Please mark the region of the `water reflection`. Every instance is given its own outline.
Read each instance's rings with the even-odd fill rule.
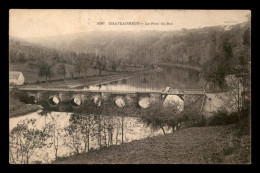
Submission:
[[[60,157],[68,156],[72,154],[79,153],[93,149],[99,149],[101,146],[118,145],[122,144],[122,127],[123,129],[123,142],[129,142],[154,136],[164,134],[159,130],[155,131],[141,123],[137,117],[124,117],[124,118],[117,116],[93,116],[95,115],[88,116],[88,124],[84,126],[78,126],[78,124],[70,120],[72,113],[56,112],[52,112],[43,117],[37,113],[29,114],[25,116],[14,118],[10,118],[9,122],[10,142],[10,163],[26,163],[26,158],[23,152],[19,147],[22,146],[26,148],[26,139],[22,139],[22,132],[17,129],[17,124],[25,124],[29,124],[27,120],[34,120],[36,121],[27,128],[47,131],[49,136],[48,135],[44,142],[46,144],[35,148],[31,148],[29,160],[29,163],[50,163],[55,160],[57,150],[57,156]],[[88,146],[86,145],[84,135],[80,127],[83,127],[88,130]],[[172,129],[168,129],[165,133],[170,133]],[[16,133],[11,133],[16,126]],[[52,127],[51,130],[46,130],[46,127]],[[85,120],[79,120],[80,124]],[[28,134],[36,134],[34,133],[27,133]]]
[[[135,91],[162,91],[165,87],[169,87],[172,89],[200,89],[202,88],[201,83],[202,79],[200,79],[199,72],[194,70],[185,69],[179,68],[168,68],[164,70],[164,71],[156,73],[150,74],[143,74],[132,78],[115,81],[109,83],[103,84],[100,86],[93,85],[87,86],[84,87],[84,90],[104,90]]]

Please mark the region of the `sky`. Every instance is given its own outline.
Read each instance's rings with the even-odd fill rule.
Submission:
[[[44,9],[11,9],[9,12],[9,35],[25,38],[28,37],[42,37],[60,35],[84,32],[93,31],[141,31],[146,30],[169,31],[179,30],[183,28],[189,29],[196,28],[200,28],[209,26],[226,25],[241,23],[248,20],[247,16],[251,15],[251,10],[85,10],[73,9],[63,10],[54,9],[50,10]],[[110,22],[139,22],[139,25],[111,25]],[[105,22],[105,24],[99,26],[98,22]]]

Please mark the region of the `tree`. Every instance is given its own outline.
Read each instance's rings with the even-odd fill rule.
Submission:
[[[63,75],[64,81],[66,77],[66,69],[65,64],[61,64],[58,69],[58,73],[62,75]]]
[[[67,68],[66,72],[67,71],[69,73],[71,81],[74,77],[74,69],[73,65],[68,65]]]
[[[38,76],[41,77],[45,77],[46,81],[45,79],[46,83],[48,82],[48,77],[50,81],[52,79],[50,78],[54,75],[52,67],[53,67],[52,65],[47,63],[48,62],[41,60],[43,61],[38,62],[37,66],[38,70]]]
[[[12,157],[10,158],[12,163],[27,163],[27,165],[30,161],[30,158],[34,152],[37,148],[39,149],[49,144],[46,143],[48,136],[48,135],[45,130],[46,129],[40,130],[36,129],[35,125],[36,119],[25,119],[27,120],[20,121],[15,128],[12,129],[10,136],[11,140],[10,143],[10,152]],[[14,157],[14,154],[16,154],[16,157]]]
[[[94,136],[97,137],[97,142],[99,147],[101,148],[102,146],[102,118],[100,114],[95,114],[93,115],[94,117],[94,128],[93,126],[94,130]]]
[[[76,118],[75,119],[75,114],[73,117],[72,115],[69,121],[69,126],[65,128],[66,133],[67,131],[66,137],[67,135],[70,139],[68,143],[67,142],[67,146],[74,150],[78,155],[82,150],[83,149],[81,145],[81,135],[80,122],[79,124]]]
[[[84,58],[86,59],[83,59],[83,64],[82,68],[84,73],[84,76],[87,77],[87,71],[89,67],[90,64],[88,59]]]
[[[217,91],[216,86],[220,87],[222,92],[224,90],[226,85],[225,84],[225,76],[230,73],[230,68],[226,67],[225,63],[226,61],[219,56],[221,55],[217,55],[213,60],[209,61],[203,65],[203,69],[202,72],[203,76],[207,83],[206,84],[205,89],[209,82],[213,82],[214,84],[214,91]]]
[[[152,128],[156,130],[159,128],[163,131],[164,134],[166,134],[164,127],[171,127],[174,131],[174,127],[179,123],[180,117],[180,111],[178,103],[172,104],[173,105],[164,106],[162,103],[158,102],[154,102],[156,103],[152,103],[148,108],[141,109],[140,113],[141,115],[141,121]]]
[[[87,114],[88,115],[84,114],[85,115],[80,114],[79,117],[80,127],[84,143],[84,152],[86,152],[90,150],[90,137],[93,136],[93,117]]]
[[[81,72],[83,68],[83,64],[84,66],[83,61],[81,58],[78,58],[75,63],[74,66],[75,70],[74,71],[78,73],[78,77],[80,77]]]
[[[115,61],[113,61],[112,64],[112,69],[115,73],[117,66],[117,65]]]
[[[54,52],[53,53],[52,61],[53,60],[57,62],[61,62],[61,58],[58,53]]]
[[[58,150],[63,146],[67,144],[65,143],[63,134],[62,134],[64,130],[62,129],[64,128],[59,127],[57,120],[57,118],[61,115],[56,115],[55,117],[50,114],[51,121],[47,124],[46,125],[47,130],[48,128],[48,133],[49,135],[52,139],[51,145],[53,145],[55,152],[55,159],[57,159],[58,155]]]
[[[99,71],[99,75],[101,76],[103,68],[103,65],[101,61],[99,59],[97,62],[97,67]]]
[[[251,43],[251,35],[250,30],[251,29],[247,28],[243,35],[243,44],[249,47],[250,47]]]
[[[106,114],[110,115],[106,117],[107,124],[106,129],[108,132],[108,136],[110,136],[109,140],[112,142],[113,133],[113,129],[117,130],[116,131],[116,141],[115,139],[116,145],[117,145],[120,140],[118,140],[118,137],[121,132],[121,143],[124,143],[124,138],[125,138],[124,134],[125,128],[127,128],[125,123],[125,117],[128,115],[138,114],[138,111],[136,111],[136,107],[131,104],[125,104],[125,100],[120,97],[116,97],[113,99],[114,98],[110,98],[102,105],[104,106],[103,110],[103,114],[106,115]],[[118,102],[115,101],[118,100]]]
[[[32,68],[32,70],[37,67],[37,64],[35,62],[31,61],[29,61],[28,65],[31,70]]]
[[[239,116],[239,120],[243,115],[244,110],[248,109],[247,100],[248,102],[250,98],[247,96],[245,91],[248,91],[248,86],[244,83],[243,79],[246,78],[248,78],[248,76],[243,76],[243,74],[238,74],[234,75],[230,75],[227,77],[228,83],[228,89],[221,98],[221,96],[218,96],[224,101],[225,105],[229,105],[229,109],[230,108],[234,111],[232,112],[237,112]]]
[[[79,136],[84,143],[84,152],[86,152],[90,150],[90,139],[93,135],[94,131],[94,120],[93,116],[89,115],[90,114],[80,113],[78,112],[71,115],[70,123],[70,126],[68,130],[75,131],[77,130],[74,128],[78,128],[79,129],[78,133],[74,133]],[[74,145],[76,144],[75,142]],[[75,146],[74,148],[76,148]]]
[[[25,63],[26,62],[25,55],[24,53],[20,52],[18,56],[18,61],[21,63]]]

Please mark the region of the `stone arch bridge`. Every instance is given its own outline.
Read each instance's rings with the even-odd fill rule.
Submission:
[[[202,100],[202,107],[206,95],[204,90],[179,90],[171,89],[171,91],[164,92],[154,91],[133,91],[97,90],[68,89],[58,88],[24,88],[20,87],[19,89],[27,93],[30,99],[35,103],[40,104],[44,102],[48,104],[52,109],[62,111],[61,104],[62,106],[65,102],[68,106],[68,103],[72,109],[76,109],[83,105],[87,101],[91,101],[93,104],[100,105],[104,102],[109,100],[115,102],[116,106],[123,107],[128,104],[134,104],[138,105],[143,108],[149,107],[149,103],[153,101],[159,100],[164,101],[167,97],[172,96],[178,96],[179,99],[183,101],[184,108],[195,103],[197,101],[201,99]]]

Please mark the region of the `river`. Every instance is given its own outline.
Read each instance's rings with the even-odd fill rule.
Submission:
[[[64,112],[52,112],[45,116],[40,116],[38,111],[24,116],[9,119],[9,129],[10,133],[19,124],[31,124],[25,128],[32,129],[36,129],[41,130],[51,124],[55,124],[55,129],[53,132],[53,136],[49,136],[44,143],[49,143],[40,147],[32,148],[29,154],[29,163],[50,163],[55,160],[55,144],[50,144],[56,140],[58,148],[57,153],[58,158],[68,156],[77,152],[84,152],[84,142],[81,141],[77,143],[75,143],[76,138],[71,138],[75,132],[71,133],[65,130],[70,124],[70,120],[72,113]],[[201,89],[201,80],[198,71],[179,68],[168,68],[160,72],[151,74],[143,74],[132,78],[95,85],[82,86],[82,89],[87,90],[109,90],[142,91],[161,91],[167,87],[174,89]],[[102,146],[107,146],[109,142],[110,145],[120,145],[122,142],[122,121],[123,123],[123,142],[129,142],[163,134],[162,129],[154,130],[151,128],[146,126],[140,121],[138,117],[124,117],[124,118],[116,116],[101,116],[101,122],[108,122],[107,124],[112,125],[112,129],[110,132],[105,130],[101,136],[97,136],[97,132],[93,132],[90,136],[89,149],[98,149]],[[20,139],[22,135],[19,132],[15,135],[10,135],[10,159],[10,163],[26,163],[26,160],[23,155],[20,144],[26,145],[26,142],[33,146],[32,141],[34,140],[21,140],[19,145],[18,137]],[[165,128],[166,133],[171,133],[172,129]],[[36,123],[27,122],[24,120],[29,120],[34,119]],[[112,140],[109,141],[109,135],[112,135]],[[94,115],[91,115],[93,120],[94,123]],[[100,143],[98,137],[102,138]],[[178,98],[177,96],[172,98],[174,99]]]
[[[121,91],[119,90],[126,91],[162,91],[164,88],[169,87],[172,89],[202,89],[202,84],[203,80],[200,77],[200,73],[195,70],[175,67],[173,68],[167,68],[164,70],[160,72],[151,74],[142,74],[132,78],[115,81],[99,84],[84,86],[80,87],[86,90],[114,90]]]

